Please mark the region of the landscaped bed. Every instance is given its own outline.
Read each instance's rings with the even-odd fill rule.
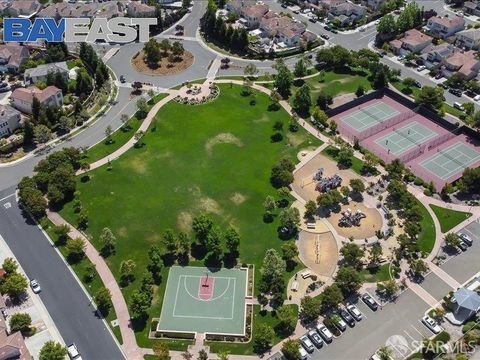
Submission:
[[[149,75],[172,75],[184,71],[192,65],[194,61],[194,56],[189,52],[185,50],[183,55],[175,61],[171,62],[168,56],[162,57],[160,61],[155,64],[149,64],[144,60],[145,54],[143,50],[138,53],[135,56],[132,60],[132,63],[136,70],[142,73]]]
[[[235,225],[241,236],[240,261],[255,264],[257,280],[265,252],[269,248],[280,250],[282,243],[278,236],[279,221],[276,216],[271,224],[263,223],[264,208],[263,203],[267,195],[277,196],[277,192],[270,183],[271,168],[284,155],[297,162],[296,154],[305,147],[318,146],[322,143],[301,129],[294,133],[287,130],[290,119],[286,111],[266,112],[270,101],[267,95],[256,93],[256,105],[251,105],[251,97],[240,97],[241,86],[220,85],[220,96],[213,102],[200,106],[192,107],[174,102],[167,103],[157,115],[142,140],[143,145],[132,149],[111,164],[111,171],[105,166],[90,172],[91,179],[87,182],[78,181],[77,186],[82,204],[89,211],[89,225],[86,231],[95,246],[100,249],[99,234],[104,227],[109,227],[117,238],[116,253],[106,259],[114,275],[119,279],[121,260],[133,259],[136,264],[134,274],[137,280],[122,290],[129,304],[132,292],[140,286],[140,280],[148,262],[147,250],[153,244],[161,245],[161,235],[169,228],[191,234],[191,218],[203,212],[209,213],[224,228],[230,224]],[[159,317],[168,271],[166,267],[162,272],[162,280],[156,290],[149,317]],[[149,329],[148,323],[136,328],[139,346],[151,346],[152,340],[146,339]],[[69,202],[60,213],[72,224],[77,224],[77,216],[74,212],[73,205]],[[271,137],[275,132],[272,127],[278,120],[284,124],[281,141],[273,142]],[[203,258],[189,263],[193,265],[203,265]],[[296,269],[284,276],[289,278]]]
[[[469,218],[472,214],[468,212],[463,212],[441,207],[431,204],[430,206],[437,218],[440,224],[442,233],[446,233],[457,225]]]

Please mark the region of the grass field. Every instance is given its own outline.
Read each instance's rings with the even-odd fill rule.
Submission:
[[[473,214],[466,212],[462,212],[440,207],[432,204],[428,206],[430,206],[439,221],[441,228],[442,234],[447,232],[454,227],[470,217]]]
[[[226,351],[232,354],[243,355],[251,355],[255,354],[254,347],[255,343],[253,339],[247,343],[231,343],[207,341],[206,345],[210,346],[211,352],[217,353],[221,351]],[[253,314],[253,334],[255,334],[259,324],[265,324],[275,329],[280,323],[274,312],[262,312],[260,305],[254,305]],[[275,336],[273,342],[274,345],[287,337],[275,330]],[[293,307],[298,317],[298,305],[286,305]]]
[[[363,161],[354,156],[352,156],[351,161],[352,163],[350,168],[355,172],[358,174],[362,175],[362,169],[364,165]],[[333,146],[329,146],[323,150],[322,154],[336,161],[338,161],[338,157],[339,149]]]
[[[269,182],[271,168],[283,155],[295,159],[299,150],[308,146],[318,146],[322,143],[300,129],[296,134],[283,130],[283,140],[272,143],[274,121],[282,121],[286,130],[290,119],[288,114],[282,110],[275,112],[266,112],[269,102],[267,95],[257,94],[257,105],[250,105],[250,97],[244,98],[239,95],[241,88],[237,86],[222,85],[220,98],[211,103],[195,107],[172,102],[164,106],[158,114],[143,139],[144,147],[132,149],[112,163],[112,170],[102,167],[91,172],[91,181],[84,183],[79,180],[77,186],[83,206],[89,211],[89,226],[86,232],[92,237],[93,244],[100,248],[98,237],[103,227],[109,227],[117,237],[116,254],[106,259],[114,275],[119,279],[121,260],[132,259],[136,262],[135,274],[137,281],[122,290],[128,303],[132,293],[140,284],[141,274],[146,270],[148,249],[151,244],[160,244],[162,233],[168,228],[190,232],[192,217],[202,212],[209,212],[221,226],[234,225],[241,235],[240,261],[255,264],[257,278],[266,249],[273,248],[280,250],[282,243],[278,236],[278,218],[268,225],[263,222],[263,203],[267,195],[276,195],[276,191]],[[156,291],[150,315],[158,317],[162,303],[168,269],[164,269],[162,281]],[[72,204],[67,204],[60,213],[72,224],[77,224]],[[151,342],[143,336],[148,332],[148,326],[138,330],[139,346],[148,346]],[[201,261],[191,263],[201,265]]]
[[[127,123],[117,130],[111,135],[111,142],[104,140],[98,143],[89,149],[88,150],[86,159],[90,164],[112,153],[117,150],[132,138],[142,124],[143,120],[138,119],[136,114],[131,118],[129,119]],[[167,94],[157,94],[148,104],[150,109],[156,103],[167,96]]]
[[[390,264],[387,263],[382,265],[375,269],[369,269],[365,268],[360,271],[360,274],[364,282],[372,283],[375,282],[383,282],[391,279],[390,274],[389,267],[390,269]]]
[[[435,239],[436,235],[435,228],[432,217],[428,211],[425,207],[421,202],[417,200],[422,216],[421,226],[422,230],[418,236],[417,242],[420,251],[424,252],[429,253],[431,252],[435,243]]]

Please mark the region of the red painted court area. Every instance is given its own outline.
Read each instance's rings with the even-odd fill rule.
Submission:
[[[205,276],[201,278],[199,283],[198,298],[205,301],[211,299],[213,294],[214,282],[214,278],[210,276]]]

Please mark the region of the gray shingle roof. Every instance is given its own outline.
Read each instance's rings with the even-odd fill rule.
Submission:
[[[478,311],[480,308],[480,296],[474,291],[465,288],[461,288],[454,293],[454,297],[458,305],[459,306],[463,308],[467,309],[471,311]]]

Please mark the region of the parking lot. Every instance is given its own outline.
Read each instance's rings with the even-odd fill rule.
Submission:
[[[363,319],[352,328],[348,327],[344,333],[329,344],[324,343],[323,347],[308,355],[310,359],[369,359],[381,346],[390,345],[395,359],[403,359],[419,345],[424,337],[429,337],[434,335],[419,321],[429,306],[410,290],[406,290],[399,297],[395,303],[390,303],[374,312],[360,300],[356,305],[363,315]],[[352,346],[358,344],[361,340],[361,346]]]

